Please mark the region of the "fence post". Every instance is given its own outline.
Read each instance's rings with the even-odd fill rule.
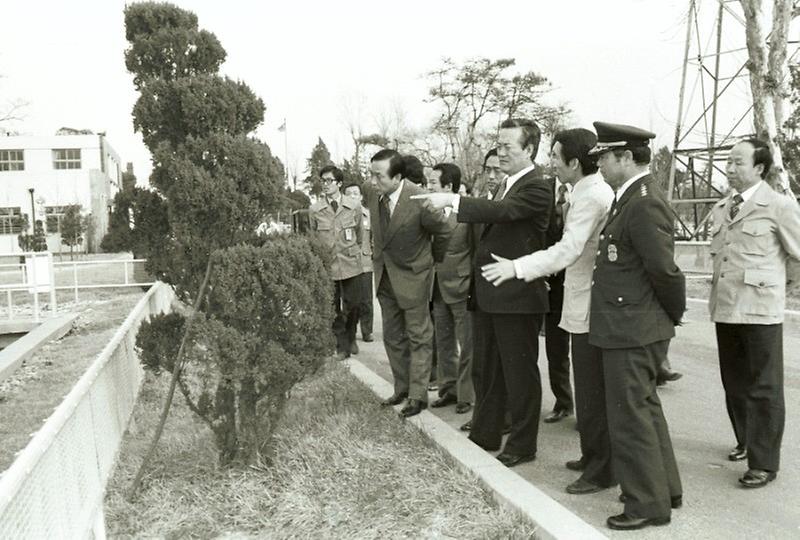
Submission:
[[[34,322],[40,322],[39,311],[38,283],[37,281],[36,255],[33,251],[30,258],[31,264],[31,269],[30,284],[32,284],[33,295],[34,305]]]
[[[127,285],[129,284],[128,265],[126,259],[124,262],[123,260],[124,272],[124,284]]]
[[[78,294],[78,290],[77,269],[77,265],[74,261],[73,264],[73,275],[74,295],[74,299],[77,303],[79,299]]]
[[[11,320],[14,318],[13,315],[13,307],[12,292],[9,288],[6,292],[7,292],[7,297],[8,315],[8,319]]]
[[[55,274],[54,269],[53,258],[52,253],[48,253],[49,270],[50,280],[50,285],[51,287],[50,292],[51,312],[54,317],[57,315],[57,300],[56,293]]]

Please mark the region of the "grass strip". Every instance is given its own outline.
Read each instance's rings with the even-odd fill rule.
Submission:
[[[276,433],[273,465],[262,468],[219,468],[210,431],[195,418],[180,399],[175,402],[158,452],[137,499],[128,504],[123,497],[156,421],[168,378],[155,379],[149,375],[134,413],[135,424],[125,438],[120,459],[106,495],[106,518],[110,535],[126,537],[206,538],[220,535],[269,538],[534,538],[534,527],[521,516],[500,508],[472,476],[462,471],[417,428],[400,420],[392,409],[380,409],[376,396],[339,364],[330,364],[294,390],[281,426]]]

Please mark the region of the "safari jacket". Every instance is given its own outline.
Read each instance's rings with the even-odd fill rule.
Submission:
[[[319,235],[332,251],[334,256],[331,271],[331,276],[334,281],[344,280],[361,274],[365,270],[362,261],[362,249],[363,229],[361,204],[357,199],[343,195],[335,213],[325,197],[311,206],[309,215],[312,230]]]
[[[792,199],[777,193],[764,181],[748,200],[744,202],[734,219],[729,218],[733,193],[722,199],[712,209],[713,223],[710,250],[713,260],[713,274],[709,305],[711,320],[720,323],[743,324],[778,324],[783,322],[785,303],[787,260],[800,260],[800,208]]]

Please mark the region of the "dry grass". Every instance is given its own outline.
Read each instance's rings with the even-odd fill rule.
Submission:
[[[222,535],[230,537],[295,538],[534,538],[534,527],[515,514],[501,510],[472,477],[462,472],[416,428],[399,420],[394,411],[379,409],[376,397],[340,365],[330,365],[311,380],[295,390],[283,422],[276,435],[274,464],[266,469],[220,469],[216,463],[216,454],[209,432],[177,398],[156,459],[134,504],[128,504],[123,497],[150,438],[166,386],[166,376],[155,382],[150,375],[134,414],[136,428],[127,433],[121,457],[106,496],[106,517],[110,534],[117,537],[207,538]]]
[[[80,313],[71,332],[59,340],[46,345],[20,367],[11,377],[0,382],[0,470],[5,470],[13,460],[16,453],[25,447],[30,437],[50,415],[100,352],[143,294],[141,290],[105,290],[86,292],[78,303],[65,302],[59,305],[59,312],[76,312]]]

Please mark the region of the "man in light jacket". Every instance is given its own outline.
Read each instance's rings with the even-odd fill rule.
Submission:
[[[782,333],[787,275],[787,261],[800,261],[800,209],[794,199],[777,193],[764,181],[772,164],[772,156],[766,143],[755,138],[735,144],[728,157],[726,171],[732,192],[713,207],[713,235],[710,248],[714,269],[709,304],[711,319],[715,322],[722,382],[725,390],[727,409],[738,444],[727,456],[732,461],[748,459],[748,471],[738,480],[743,487],[759,488],[774,480],[779,469],[780,449],[785,419]]]

